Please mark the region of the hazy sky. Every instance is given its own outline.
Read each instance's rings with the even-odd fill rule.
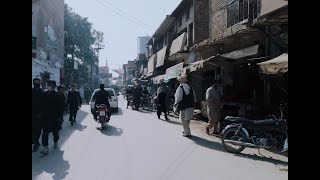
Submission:
[[[103,32],[104,34],[104,39],[105,49],[100,51],[99,65],[101,66],[105,65],[106,58],[108,60],[108,64],[111,69],[121,68],[127,61],[135,59],[137,55],[137,37],[147,35],[152,36],[155,31],[164,19],[166,15],[170,15],[177,6],[182,0],[64,0],[75,12],[83,17],[88,17],[89,21],[93,24],[93,28]],[[153,30],[147,27],[152,26]],[[137,22],[135,24],[131,21]]]

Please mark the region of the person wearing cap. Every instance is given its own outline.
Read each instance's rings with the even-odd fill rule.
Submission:
[[[44,98],[44,122],[43,126],[42,143],[43,148],[41,152],[41,153],[46,154],[48,154],[49,150],[48,145],[48,137],[50,132],[54,133],[53,134],[54,140],[54,149],[58,148],[59,132],[59,127],[57,126],[59,119],[59,114],[60,110],[59,105],[59,99],[58,94],[55,90],[56,86],[56,82],[54,81],[49,81],[48,83],[48,87],[50,86],[45,93]]]
[[[34,145],[33,148],[33,152],[36,152],[40,146],[39,139],[41,135],[42,126],[43,114],[43,101],[44,93],[40,86],[40,82],[41,82],[39,78],[35,78],[33,79],[33,83],[34,87],[32,89],[32,144]]]
[[[194,108],[194,104],[196,101],[196,97],[193,89],[188,83],[187,75],[182,75],[176,79],[180,82],[180,84],[175,93],[175,103],[173,104],[179,104],[180,110],[179,120],[180,120],[183,126],[184,131],[183,132],[183,136],[188,137],[192,137],[190,127],[190,122],[193,118]]]
[[[208,119],[209,119],[208,123],[206,127],[206,133],[209,134],[209,130],[213,127],[214,129],[213,134],[218,134],[218,127],[219,121],[221,117],[221,109],[222,93],[221,80],[213,80],[213,82],[212,86],[209,87],[206,92],[207,109]]]
[[[76,90],[76,86],[77,85],[73,84],[71,86],[71,91],[68,92],[68,103],[70,111],[69,121],[73,123],[74,122],[76,122],[76,117],[78,109],[81,107],[82,103],[82,99],[80,95],[79,91]]]

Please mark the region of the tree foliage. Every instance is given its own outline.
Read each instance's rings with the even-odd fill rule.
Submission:
[[[88,21],[88,18],[82,17],[74,12],[72,10],[66,3],[65,6],[65,29],[64,33],[65,41],[65,58],[66,62],[70,62],[70,66],[71,68],[75,60],[80,61],[77,74],[82,77],[75,79],[80,79],[85,82],[88,82],[89,72],[87,68],[87,64],[92,65],[98,62],[98,54],[100,50],[104,48],[103,44],[103,32],[98,31],[92,28],[92,23]]]

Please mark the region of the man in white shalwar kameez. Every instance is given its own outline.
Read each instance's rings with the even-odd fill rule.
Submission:
[[[194,110],[194,104],[196,101],[196,97],[193,88],[188,84],[187,75],[182,75],[176,79],[180,82],[180,84],[175,93],[175,104],[179,103],[183,103],[184,104],[182,110],[180,110],[179,120],[181,121],[184,130],[183,135],[183,136],[187,137],[191,137],[190,122],[193,118]]]

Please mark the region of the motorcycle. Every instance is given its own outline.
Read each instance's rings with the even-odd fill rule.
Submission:
[[[101,125],[101,129],[103,129],[107,126],[106,125],[109,121],[109,117],[107,116],[107,112],[108,110],[106,105],[104,104],[99,104],[101,105],[96,105],[97,109],[96,113],[98,114],[98,121]]]
[[[277,118],[273,115],[266,119],[262,120],[251,120],[241,117],[235,117],[227,116],[224,121],[226,121],[228,125],[224,128],[221,134],[222,138],[222,144],[224,148],[227,152],[234,153],[239,153],[247,147],[254,148],[263,148],[267,149],[276,148],[278,140],[272,136],[270,132],[271,131],[275,132],[279,132],[283,135],[285,135],[285,138],[283,147],[283,151],[288,151],[288,127],[286,121],[283,117],[283,110],[284,108],[281,104],[279,109],[281,114],[279,118]],[[227,145],[231,144],[232,146]]]

